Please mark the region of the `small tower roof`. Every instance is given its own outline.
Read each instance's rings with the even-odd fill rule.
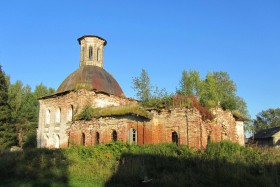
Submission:
[[[85,35],[77,39],[79,43],[80,44],[81,44],[81,40],[87,37],[94,37],[100,39],[104,41],[104,46],[106,46],[107,42],[104,38],[94,35]]]

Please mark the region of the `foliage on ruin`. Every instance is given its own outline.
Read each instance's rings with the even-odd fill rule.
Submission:
[[[92,87],[88,84],[77,84],[74,89],[75,90],[81,89],[92,90]]]
[[[191,100],[191,105],[192,107],[197,109],[199,111],[202,118],[202,120],[212,120],[214,119],[214,115],[212,113],[209,109],[210,108],[208,108],[204,106],[199,102],[195,96],[189,96],[190,102]]]
[[[133,89],[136,90],[136,96],[145,104],[152,96],[152,85],[151,85],[149,76],[146,70],[142,69],[141,71],[141,75],[138,77],[134,77],[133,80]]]
[[[236,95],[237,89],[236,85],[230,78],[229,74],[226,72],[210,72],[207,74],[205,79],[202,79],[198,71],[191,70],[189,71],[183,70],[181,79],[179,83],[179,87],[176,91],[177,94],[168,94],[165,89],[160,89],[152,85],[147,71],[142,69],[142,71],[139,77],[133,77],[133,87],[136,92],[137,97],[141,100],[141,105],[146,108],[154,108],[159,109],[163,108],[186,107],[194,107],[199,110],[202,115],[203,119],[214,119],[209,109],[216,107],[221,107],[226,110],[234,111],[238,111],[238,113],[242,114],[243,118],[249,119],[250,117],[247,110],[247,106],[245,101],[240,97]],[[182,97],[186,95],[186,98]]]
[[[265,186],[272,187],[280,185],[279,177],[280,169],[280,150],[276,149],[243,147],[235,143],[226,141],[218,143],[210,142],[205,150],[198,150],[189,148],[185,145],[178,145],[170,143],[151,145],[131,145],[121,142],[117,142],[86,147],[80,146],[74,146],[67,149],[27,149],[22,152],[6,152],[0,153],[0,186],[104,186],[108,187],[113,186],[139,186],[143,185],[139,181],[143,180],[145,176],[153,180],[149,185],[157,187],[166,186],[228,186],[232,187],[237,186]]]
[[[245,101],[241,97],[237,96],[236,91],[237,93],[237,87],[235,83],[230,78],[229,74],[226,72],[210,72],[207,74],[205,79],[201,79],[198,72],[194,71],[190,71],[188,72],[184,70],[182,76],[180,83],[180,87],[176,92],[189,96],[193,95],[196,96],[202,105],[208,108],[218,107],[222,107],[223,109],[233,111],[237,111],[247,118],[251,118],[250,117],[247,110],[247,105]]]
[[[181,79],[179,83],[179,88],[177,91],[178,94],[180,94],[188,96],[194,96],[199,97],[199,96],[201,92],[201,87],[202,81],[200,77],[200,75],[198,71],[190,70],[189,72],[185,70],[183,70]]]
[[[234,116],[239,119],[246,122],[251,122],[251,119],[250,119],[242,113],[240,111],[236,110],[232,111],[233,116]]]
[[[141,117],[148,119],[151,119],[151,113],[146,110],[142,107],[134,104],[134,105],[117,106],[113,106],[102,108],[93,108],[89,105],[86,105],[80,114],[79,114],[74,118],[77,120],[84,120],[88,121],[92,119],[93,118],[108,117],[112,116],[116,116],[133,115]]]

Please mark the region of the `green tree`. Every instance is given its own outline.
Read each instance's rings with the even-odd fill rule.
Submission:
[[[250,119],[251,119],[251,117],[249,113],[247,108],[247,104],[244,99],[238,96],[237,95],[235,99],[237,107],[236,110],[242,114],[245,118]]]
[[[38,123],[39,101],[36,99],[54,93],[54,88],[48,88],[42,84],[37,85],[33,93],[32,94],[31,88],[27,84],[25,87],[21,81],[17,81],[13,84],[10,83],[10,79],[7,75],[6,79],[9,86],[8,103],[11,110],[11,118],[10,123],[16,127],[17,143],[18,145],[26,147],[27,145],[32,147],[36,146],[36,127]]]
[[[152,85],[151,85],[149,76],[146,70],[142,69],[141,74],[139,77],[134,77],[133,80],[133,88],[136,92],[136,94],[137,98],[141,100],[143,103],[147,103],[148,101],[152,96]]]
[[[201,81],[200,76],[198,71],[194,71],[192,70],[188,72],[189,71],[184,70],[182,73],[182,77],[180,81],[180,89],[176,91],[178,92],[177,93],[189,96],[192,95],[199,97],[200,95],[201,85]]]
[[[9,89],[8,99],[8,103],[11,109],[11,115],[12,119],[11,122],[15,124],[18,121],[19,117],[19,110],[22,102],[23,88],[23,83],[21,81],[17,81],[13,84],[8,84],[10,85],[8,91]]]
[[[241,99],[240,97],[236,96],[236,91],[237,91],[235,83],[231,80],[227,72],[215,72],[213,73],[208,73],[204,82],[203,83],[201,94],[201,102],[207,106],[210,107],[218,106],[218,105],[224,108],[225,109],[234,110],[238,109],[238,102],[242,100]]]
[[[11,117],[12,119],[11,113],[11,109],[8,103],[8,88],[4,71],[2,71],[2,67],[0,64],[0,150],[4,150],[8,148],[13,145],[16,145],[16,130],[14,125],[12,124],[11,123]]]
[[[271,109],[265,110],[257,114],[256,118],[253,122],[254,130],[252,131],[257,132],[261,130],[270,128],[278,126],[280,126],[280,108],[275,108],[277,109]]]
[[[229,74],[226,72],[214,72],[213,75],[216,82],[217,88],[217,99],[218,101],[222,107],[227,109],[234,110],[237,108],[236,97],[236,93],[237,89],[235,84],[230,78]]]
[[[170,103],[170,97],[167,92],[166,89],[161,89],[156,86],[152,86],[150,80],[149,76],[146,70],[142,69],[141,74],[139,77],[134,77],[133,80],[133,88],[136,92],[137,98],[142,101],[141,102],[142,106],[147,107],[160,108],[165,107],[165,106],[167,102]]]
[[[36,85],[36,87],[34,91],[34,96],[37,98],[43,97],[49,95],[53,94],[55,91],[53,88],[48,88],[42,83],[38,84],[40,85]]]
[[[207,107],[210,108],[217,106],[219,103],[218,99],[218,95],[217,90],[218,90],[217,86],[218,86],[216,82],[215,78],[212,73],[208,73],[206,76],[206,78],[201,84],[200,102]]]

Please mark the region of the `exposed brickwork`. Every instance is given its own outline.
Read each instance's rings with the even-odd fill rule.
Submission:
[[[97,93],[93,91],[89,91],[85,89],[80,89],[75,91],[74,91],[60,95],[55,95],[52,97],[44,98],[39,100],[40,104],[39,118],[39,122],[37,134],[37,143],[38,147],[64,147],[68,145],[68,134],[65,133],[71,123],[72,120],[75,115],[81,112],[86,105],[90,105],[93,107],[99,107],[118,106],[131,104],[136,102],[135,100],[118,97],[113,95],[109,95],[102,93]]]
[[[172,142],[172,132],[176,132],[178,135],[178,144],[183,144],[191,146],[189,147],[201,148],[205,148],[209,140],[217,142],[224,140],[228,140],[239,143],[240,138],[236,132],[236,122],[231,113],[220,109],[216,109],[212,111],[216,117],[213,121],[202,121],[201,116],[196,109],[177,108],[172,110],[166,110],[164,109],[160,111],[152,110],[153,116],[154,116],[152,120],[144,120],[141,118],[131,116],[115,117],[110,117],[95,119],[90,120],[92,121],[74,121],[67,131],[70,135],[69,140],[70,144],[82,144],[82,134],[85,133],[85,145],[95,145],[95,135],[97,131],[100,135],[99,143],[107,143],[112,141],[112,133],[114,129],[117,132],[118,140],[126,142],[129,142],[129,129],[134,128],[137,132],[137,143],[141,145],[144,144],[151,144],[165,142]]]

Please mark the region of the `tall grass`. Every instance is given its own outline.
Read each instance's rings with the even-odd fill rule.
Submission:
[[[151,119],[151,113],[145,110],[145,109],[138,105],[126,105],[124,106],[114,106],[102,108],[93,108],[90,106],[85,106],[82,112],[75,117],[77,121],[78,120],[85,120],[89,121],[90,120],[94,117],[97,118],[102,117],[115,116],[119,116],[128,115],[130,114],[142,117],[147,119]]]
[[[74,146],[68,149],[59,150],[37,149],[24,150],[23,152],[6,152],[0,154],[0,186],[143,186],[141,182],[145,177],[151,178],[153,182],[143,185],[147,186],[249,186],[280,186],[280,150],[274,149],[257,149],[242,147],[231,142],[209,143],[206,150],[199,150],[191,149],[186,146],[176,146],[176,144],[164,144],[139,146],[117,142],[91,147]]]

